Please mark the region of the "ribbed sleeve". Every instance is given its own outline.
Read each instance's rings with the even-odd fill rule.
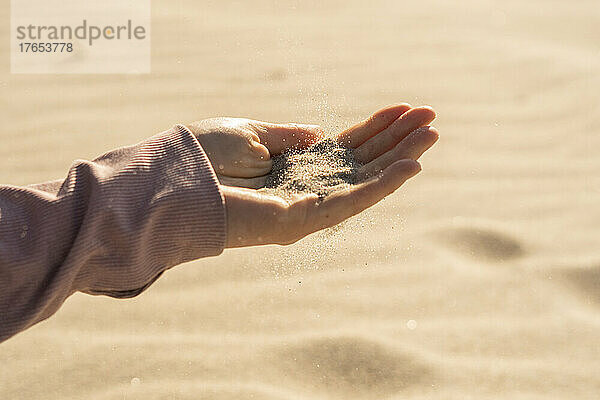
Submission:
[[[136,145],[114,150],[92,161],[75,161],[65,180],[23,187],[0,186],[0,342],[55,313],[68,296],[77,291],[123,298],[135,296],[143,291],[167,269],[178,264],[203,257],[218,255],[223,251],[226,233],[224,200],[210,162],[193,134],[181,124]]]

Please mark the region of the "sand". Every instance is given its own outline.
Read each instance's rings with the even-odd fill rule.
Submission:
[[[0,41],[4,62],[0,64],[1,127],[0,134],[0,182],[23,184],[62,176],[74,159],[92,157],[122,144],[135,142],[175,123],[220,115],[249,117],[266,121],[320,123],[330,132],[350,125],[379,107],[399,101],[433,105],[437,111],[440,142],[422,158],[423,172],[394,194],[332,236],[316,234],[292,246],[243,249],[173,268],[139,298],[121,301],[79,294],[71,297],[56,316],[0,345],[0,399],[58,399],[171,399],[451,399],[597,399],[600,392],[600,162],[600,75],[600,11],[597,0],[463,1],[428,0],[408,2],[378,1],[186,1],[153,2],[151,76],[25,76],[8,74],[8,40]],[[8,3],[1,8],[4,21],[9,21]],[[7,38],[8,22],[0,30]]]
[[[294,194],[307,193],[315,193],[322,199],[334,192],[347,187],[356,183],[358,170],[361,165],[354,157],[353,150],[339,145],[332,139],[325,139],[305,149],[291,149],[273,158],[273,164],[271,172],[267,177],[264,192],[278,195],[285,198],[291,198]]]

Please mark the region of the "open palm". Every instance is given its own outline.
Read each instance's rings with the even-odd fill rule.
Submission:
[[[408,179],[420,172],[420,165],[416,160],[438,140],[438,131],[428,125],[436,116],[430,107],[411,107],[405,103],[381,109],[366,120],[337,135],[340,145],[355,149],[355,157],[363,165],[358,172],[360,183],[334,193],[322,200],[313,194],[301,194],[287,200],[255,190],[263,186],[266,174],[270,169],[270,156],[277,155],[291,146],[305,147],[320,139],[321,131],[318,127],[289,124],[281,125],[249,120],[244,120],[244,129],[251,133],[251,140],[247,144],[251,155],[247,157],[244,165],[262,166],[264,173],[256,176],[243,176],[238,172],[230,171],[228,175],[220,174],[221,189],[225,197],[227,210],[228,232],[227,247],[237,247],[266,244],[285,244],[292,243],[311,233],[336,224],[360,212],[376,203],[394,191]]]

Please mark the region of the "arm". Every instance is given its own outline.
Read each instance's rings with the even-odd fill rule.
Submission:
[[[112,151],[92,161],[78,161],[73,164],[66,179],[27,187],[0,186],[0,342],[55,313],[68,296],[78,291],[115,297],[132,297],[142,292],[168,268],[190,260],[221,254],[225,244],[225,216],[224,199],[209,160],[193,134],[183,126],[178,126],[136,145]]]
[[[267,244],[290,244],[313,232],[336,224],[369,207],[391,193],[421,170],[416,160],[437,141],[438,132],[427,124],[436,117],[432,109],[401,104],[381,109],[366,120],[337,135],[340,144],[354,149],[356,156],[363,165],[358,172],[361,182],[348,189],[339,191],[322,200],[313,194],[300,195],[289,201],[254,190],[263,186],[271,165],[271,157],[290,147],[305,147],[318,140],[324,132],[316,126],[292,124],[275,124],[245,119],[227,118],[209,119],[190,124],[188,128],[181,125],[136,145],[112,151],[91,162],[79,161],[74,164],[65,180],[23,187],[0,186],[0,342],[55,313],[68,296],[76,291],[125,298],[139,294],[155,281],[163,271],[175,265],[198,258],[220,254],[224,247],[242,247]]]

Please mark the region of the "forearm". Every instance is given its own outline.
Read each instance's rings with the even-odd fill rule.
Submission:
[[[92,161],[79,161],[74,164],[65,180],[24,187],[0,186],[0,341],[52,315],[69,295],[77,291],[121,297],[131,297],[143,291],[165,270],[180,263],[221,253],[225,242],[225,216],[224,201],[210,163],[194,136],[185,128],[179,126],[138,144],[110,152]]]

